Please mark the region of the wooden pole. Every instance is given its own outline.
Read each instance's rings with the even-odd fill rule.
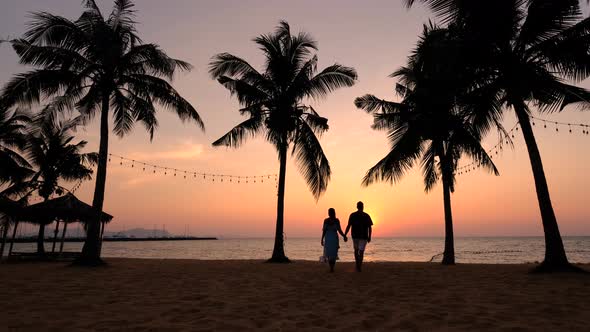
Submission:
[[[53,242],[52,249],[52,253],[56,252],[55,251],[56,244],[58,232],[59,232],[59,227],[60,221],[58,220],[56,220],[56,226],[54,232]]]
[[[12,253],[14,242],[15,237],[16,235],[19,222],[20,221],[16,221],[14,225],[14,227],[11,242],[9,248],[8,255],[9,257]]]
[[[65,238],[67,227],[68,226],[67,222],[64,222],[64,225],[62,233],[60,248],[60,255],[63,251],[63,250]]]

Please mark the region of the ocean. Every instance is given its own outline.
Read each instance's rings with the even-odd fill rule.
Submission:
[[[225,239],[206,241],[157,241],[135,242],[103,242],[103,257],[149,258],[160,259],[188,259],[219,260],[268,259],[271,255],[274,241],[272,238],[252,239]],[[544,255],[544,243],[542,237],[460,237],[455,239],[456,259],[458,263],[476,263],[509,264],[541,262]],[[367,246],[365,261],[415,261],[419,262],[440,261],[444,245],[444,238],[376,238]],[[290,259],[317,261],[322,254],[322,249],[319,238],[285,238],[285,252]],[[590,263],[590,236],[582,237],[564,237],[564,244],[570,261],[576,263]],[[341,239],[339,257],[341,261],[353,261],[352,241],[344,242]],[[18,244],[14,245],[14,251],[30,252],[35,250],[35,243]],[[64,251],[80,251],[82,243],[65,243]],[[52,246],[46,242],[46,250],[50,250]]]

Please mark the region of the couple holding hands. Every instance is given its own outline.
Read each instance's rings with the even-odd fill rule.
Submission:
[[[335,261],[338,257],[339,243],[339,238],[338,233],[342,236],[345,242],[348,240],[347,235],[350,229],[352,230],[351,234],[353,241],[356,270],[361,272],[364,253],[366,245],[371,241],[372,229],[373,224],[369,215],[363,211],[364,207],[363,202],[357,202],[357,211],[351,214],[345,232],[342,231],[339,219],[336,218],[335,209],[331,208],[328,211],[329,218],[325,219],[323,225],[321,243],[324,248],[324,258],[327,259],[330,267],[330,272],[334,272]]]

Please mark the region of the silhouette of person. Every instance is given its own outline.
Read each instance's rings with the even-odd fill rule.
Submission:
[[[352,228],[351,236],[353,240],[354,252],[357,272],[361,272],[364,253],[366,246],[371,240],[373,223],[369,215],[363,211],[364,209],[364,204],[360,200],[357,204],[358,211],[354,212],[350,215],[344,236],[346,236],[351,228]]]
[[[335,209],[331,208],[328,211],[329,217],[324,220],[322,232],[321,245],[324,246],[324,256],[327,257],[330,268],[330,272],[334,272],[334,268],[337,257],[338,259],[339,242],[339,238],[338,233],[342,236],[345,242],[347,241],[347,237],[344,234],[341,227],[340,222],[336,217]]]

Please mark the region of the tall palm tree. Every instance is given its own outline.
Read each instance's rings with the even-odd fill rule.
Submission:
[[[355,100],[355,105],[374,116],[374,129],[387,131],[392,150],[368,171],[363,180],[363,185],[369,185],[377,181],[396,182],[419,161],[422,170],[426,192],[431,191],[437,182],[441,179],[443,192],[445,227],[445,244],[442,263],[446,265],[455,264],[455,258],[451,198],[455,188],[457,164],[460,159],[464,155],[469,157],[482,167],[498,175],[497,169],[481,144],[481,137],[486,128],[474,126],[466,115],[461,96],[466,94],[468,90],[467,75],[458,76],[453,74],[459,73],[460,64],[456,56],[454,38],[452,31],[431,25],[425,27],[417,47],[409,59],[409,64],[390,75],[399,79],[396,90],[402,100],[398,102],[385,101],[372,95],[366,95]]]
[[[174,112],[183,120],[193,120],[204,130],[204,125],[196,110],[169,83],[176,72],[190,70],[191,66],[186,62],[170,58],[157,44],[144,44],[136,33],[134,4],[129,0],[116,0],[112,14],[104,17],[94,0],[84,0],[85,11],[74,21],[45,12],[34,13],[28,30],[22,39],[12,40],[12,44],[20,58],[20,63],[35,66],[34,70],[15,76],[3,89],[4,99],[10,104],[27,104],[37,103],[42,99],[49,99],[48,110],[55,112],[66,110],[76,110],[87,119],[100,113],[100,138],[99,157],[93,203],[97,213],[96,221],[89,223],[86,240],[78,264],[101,264],[100,254],[99,219],[103,206],[106,180],[109,127],[109,113],[113,117],[115,134],[123,136],[131,131],[135,122],[141,122],[153,138],[154,131],[157,127],[156,110],[157,105]]]
[[[518,119],[527,148],[533,173],[544,233],[546,249],[543,263],[538,267],[537,271],[571,270],[566,254],[551,201],[542,161],[530,120],[531,106],[536,106],[540,112],[562,111],[569,104],[590,101],[590,92],[566,82],[579,82],[590,75],[590,18],[583,18],[578,0],[501,0],[484,2],[451,0],[422,0],[446,20],[462,26],[464,40],[474,45],[475,53],[470,65],[478,66],[483,75],[473,96],[482,100],[496,99],[494,103],[503,107],[481,107],[473,109],[475,117],[484,122],[501,116],[502,111],[513,109]],[[414,0],[407,0],[411,6]]]
[[[292,152],[307,183],[316,199],[326,190],[331,172],[329,163],[317,137],[328,130],[328,120],[322,117],[310,106],[303,104],[306,99],[323,97],[337,88],[353,86],[357,77],[355,69],[337,64],[332,65],[317,73],[317,56],[311,54],[318,49],[316,43],[307,33],[292,35],[288,23],[282,20],[274,33],[259,36],[253,40],[264,53],[265,61],[263,72],[258,71],[246,61],[236,56],[226,53],[215,55],[210,65],[209,73],[234,95],[243,107],[239,112],[249,117],[212,144],[216,146],[227,146],[237,148],[249,137],[264,134],[267,141],[274,145],[277,150],[280,164],[279,170],[277,216],[274,248],[270,262],[289,262],[284,252],[283,236],[285,181],[288,150],[292,146]]]
[[[84,141],[73,143],[74,137],[71,132],[82,123],[80,116],[70,120],[57,121],[52,117],[40,117],[35,120],[35,127],[28,141],[26,150],[28,159],[36,170],[31,186],[37,189],[40,196],[46,201],[54,194],[61,194],[63,190],[59,185],[58,181],[75,181],[91,179],[93,171],[91,167],[98,162],[98,153],[81,153],[88,142]],[[40,224],[36,251],[40,254],[44,254],[45,224]]]

